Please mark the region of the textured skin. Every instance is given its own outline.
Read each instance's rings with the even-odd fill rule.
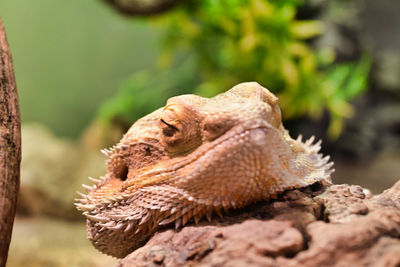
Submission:
[[[81,194],[82,198],[76,204],[87,218],[88,236],[96,248],[104,253],[117,257],[123,257],[143,245],[159,226],[174,223],[177,228],[193,219],[196,223],[204,216],[210,219],[213,213],[222,216],[222,211],[240,208],[257,201],[273,198],[284,191],[309,185],[318,181],[324,184],[330,184],[333,163],[328,163],[329,157],[324,158],[318,153],[321,143],[313,144],[314,137],[303,143],[300,136],[297,140],[292,139],[282,125],[278,99],[269,91],[255,82],[239,84],[225,93],[209,99],[193,95],[186,95],[170,98],[165,106],[142,118],[133,125],[118,144],[109,150],[102,151],[108,156],[108,170],[106,176],[99,180],[95,180],[95,186],[84,186],[88,191],[88,195]]]

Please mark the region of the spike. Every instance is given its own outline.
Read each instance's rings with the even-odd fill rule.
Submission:
[[[139,223],[139,225],[141,225],[147,221],[148,221],[148,220],[150,217],[150,213],[147,213],[146,215],[142,217]]]
[[[321,143],[322,145],[322,140],[321,139],[319,140],[318,141],[315,145],[316,147],[317,145],[320,149]]]
[[[232,208],[239,208],[236,206],[240,205],[240,199],[235,200],[237,199],[231,199],[230,203]],[[239,204],[238,202],[239,200]]]
[[[178,218],[175,222],[175,229],[178,229],[181,225],[182,221],[181,218]]]
[[[190,207],[185,207],[181,210],[181,214],[185,214],[189,212],[190,211]]]
[[[222,219],[223,217],[223,215],[221,211],[221,207],[216,207],[215,211],[220,218]]]
[[[316,137],[312,136],[304,143],[309,146],[314,142],[315,138]]]
[[[102,152],[105,156],[109,156],[109,155],[111,151],[107,149],[103,149],[99,151],[101,151],[101,154]]]
[[[206,213],[206,214],[207,219],[210,223],[212,219],[212,211],[210,210],[209,209]]]
[[[110,151],[108,152],[115,153],[116,153],[120,151],[120,147],[117,145],[115,145],[113,146],[108,149]]]
[[[195,223],[197,226],[199,222],[201,218],[201,216],[199,215],[195,215],[194,218]]]
[[[81,204],[88,204],[88,200],[86,199],[81,199],[75,198],[75,201],[79,202]]]
[[[133,226],[133,222],[129,222],[128,221],[127,226],[124,231],[125,232],[127,232],[131,230]]]
[[[170,207],[166,206],[162,206],[160,210],[160,212],[164,212],[170,209]]]
[[[98,225],[102,227],[109,228],[115,226],[115,222],[113,221],[106,220],[106,221]]]
[[[93,178],[94,177],[88,177],[89,179],[90,180],[95,183],[97,184],[101,182],[101,180]]]
[[[87,214],[86,217],[94,221],[103,223],[109,221],[109,219],[105,217],[103,217],[99,215],[91,215]],[[100,225],[103,226],[105,225]]]
[[[93,192],[94,188],[85,184],[82,184],[82,187],[86,189],[86,190],[91,192],[92,190]]]
[[[165,219],[160,222],[159,221],[159,225],[165,225],[169,223],[170,223],[170,218],[167,218]]]
[[[227,205],[223,205],[223,208],[226,214],[228,214],[229,210],[229,207]]]
[[[75,207],[76,206],[78,210],[85,211],[92,211],[95,207],[96,206],[92,204],[90,205],[85,205],[78,203],[74,203]]]
[[[83,198],[87,198],[87,195],[82,193],[78,191],[76,191],[77,194]]]
[[[318,153],[320,151],[321,147],[321,140],[320,140],[315,144],[313,145],[309,148],[310,152]]]
[[[115,220],[124,220],[128,217],[126,215],[122,214],[111,214],[113,215],[109,215],[107,216]]]
[[[136,228],[134,235],[138,234],[142,229],[140,226]]]
[[[184,215],[182,219],[182,224],[183,226],[186,225],[186,224],[190,218],[188,213]]]
[[[326,164],[326,168],[329,169],[335,164],[332,162],[330,162]]]
[[[118,224],[112,227],[107,228],[110,230],[111,230],[115,231],[120,230],[123,228],[124,224],[122,223],[118,223]]]
[[[129,145],[124,144],[120,144],[119,147],[123,150],[125,150],[129,148]]]
[[[330,156],[328,156],[330,155],[326,156],[323,158],[322,159],[323,164],[325,164],[330,160]]]

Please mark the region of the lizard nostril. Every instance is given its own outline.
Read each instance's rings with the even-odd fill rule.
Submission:
[[[123,181],[125,181],[127,179],[128,175],[128,166],[125,164],[121,164],[118,169],[116,173],[116,177]]]

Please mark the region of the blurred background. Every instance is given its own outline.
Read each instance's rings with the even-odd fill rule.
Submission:
[[[335,163],[334,182],[358,184],[368,188],[374,193],[379,193],[399,179],[400,165],[400,2],[395,0],[380,1],[368,0],[204,0],[200,1],[180,0],[68,0],[1,0],[0,15],[4,22],[13,55],[21,106],[23,151],[21,189],[8,266],[114,266],[117,261],[96,251],[86,239],[84,220],[72,204],[81,183],[88,183],[88,176],[97,177],[105,173],[104,157],[98,150],[115,144],[135,120],[163,105],[168,97],[186,93],[193,93],[209,97],[224,91],[241,82],[257,81],[279,96],[285,126],[294,138],[301,133],[306,137],[313,135],[323,140],[323,152],[331,155]]]

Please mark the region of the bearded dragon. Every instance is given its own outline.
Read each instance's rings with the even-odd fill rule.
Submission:
[[[265,88],[254,82],[238,84],[228,91],[209,99],[194,95],[183,95],[170,98],[165,106],[142,118],[135,122],[117,145],[109,149],[103,150],[107,157],[107,174],[99,180],[91,178],[94,182],[93,186],[82,185],[88,190],[88,195],[82,194],[76,206],[87,218],[88,237],[96,248],[104,253],[121,258],[143,245],[160,226],[175,223],[176,229],[192,220],[196,223],[204,216],[210,220],[213,213],[222,216],[222,212],[241,208],[258,201],[270,199],[287,190],[304,187],[319,182],[325,185],[330,185],[333,162],[329,162],[329,156],[324,157],[319,153],[321,141],[314,144],[314,136],[303,143],[300,135],[296,140],[291,138],[283,126],[277,97]]]

